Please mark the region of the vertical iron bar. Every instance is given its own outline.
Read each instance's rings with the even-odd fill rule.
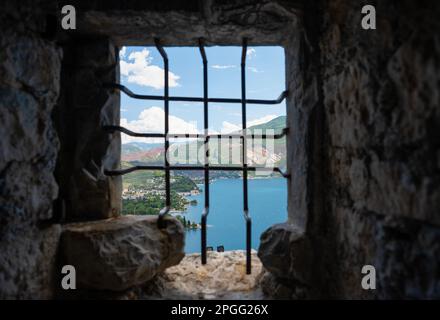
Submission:
[[[246,272],[247,274],[251,274],[251,237],[252,227],[251,218],[248,216],[247,215],[246,222]]]
[[[249,274],[251,273],[251,220],[249,215],[248,200],[248,187],[247,156],[247,135],[246,102],[246,65],[247,43],[247,39],[244,37],[242,46],[241,69],[241,73],[242,115],[242,128],[243,132],[242,143],[243,176],[243,200],[244,214],[246,222],[246,273]]]
[[[204,113],[204,131],[205,135],[204,144],[204,185],[205,189],[204,192],[205,206],[204,210],[202,214],[201,225],[202,228],[201,233],[201,260],[202,264],[207,264],[207,234],[206,230],[207,216],[209,212],[209,143],[208,128],[209,124],[208,111],[208,78],[207,59],[204,47],[204,42],[201,37],[199,40],[199,48],[203,62],[203,91]]]
[[[159,39],[156,38],[155,41],[156,47],[163,59],[164,65],[164,98],[165,128],[165,181],[166,202],[165,206],[169,211],[171,207],[170,184],[170,167],[168,159],[169,141],[169,135],[168,137],[169,131],[169,66],[168,57],[164,49],[161,44]]]
[[[244,169],[247,167],[247,156],[246,141],[247,143],[246,135],[247,137],[246,130],[247,121],[246,112],[246,79],[245,74],[246,62],[247,40],[243,39],[242,55],[241,62],[241,84],[242,106],[242,126],[243,134],[242,153],[243,167],[244,167],[243,171],[244,179],[243,177],[244,205],[244,212],[248,211],[247,184],[247,170]]]

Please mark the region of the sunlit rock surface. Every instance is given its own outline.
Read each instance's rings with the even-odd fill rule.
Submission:
[[[216,252],[209,252],[207,257],[208,263],[202,266],[199,253],[189,254],[184,257],[180,264],[169,268],[148,285],[145,292],[139,296],[130,298],[151,299],[259,299],[263,299],[264,297],[259,285],[260,280],[264,272],[260,261],[257,256],[256,251],[252,251],[252,274],[246,275],[246,255],[245,251],[237,250],[236,251]]]
[[[132,216],[128,215],[104,220],[82,223],[74,223],[67,225],[62,235],[62,242],[61,247],[64,257],[64,263],[72,265],[76,268],[76,279],[79,288],[118,291],[124,290],[134,286],[142,284],[151,279],[157,274],[169,267],[178,264],[183,257],[184,239],[184,232],[183,227],[179,221],[173,218],[166,218],[166,229],[157,229],[157,216]]]

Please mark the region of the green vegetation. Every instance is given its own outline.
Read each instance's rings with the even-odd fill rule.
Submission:
[[[134,145],[127,143],[128,144],[123,144],[122,147],[121,152],[124,154],[126,154],[140,152],[143,150]]]
[[[286,126],[286,116],[280,116],[276,118],[275,118],[270,121],[263,124],[261,124],[249,127],[249,130],[254,131],[252,130],[259,129],[265,130],[269,129],[273,129],[276,134],[281,132]]]
[[[142,188],[154,190],[155,188],[157,191],[157,185],[163,184],[164,176],[163,172],[159,171],[146,171],[143,170],[139,171],[135,171],[130,173],[123,176],[123,187],[126,188],[132,187],[138,189]]]
[[[197,190],[199,189],[194,181],[188,177],[184,176],[175,176],[173,177],[174,181],[171,184],[171,190],[175,191],[176,192],[189,192],[193,190]]]
[[[143,199],[123,199],[123,214],[146,215],[158,215],[161,209],[164,207],[165,203],[164,197],[161,195],[148,195]],[[177,210],[183,210],[184,206],[189,202],[185,198],[181,196],[174,192],[171,196],[172,200],[172,209]],[[183,225],[187,229],[196,229],[200,227],[196,222],[188,220],[182,215],[177,215],[176,217]]]
[[[124,154],[135,153],[145,151],[154,148],[160,147],[163,145],[159,143],[148,143],[134,142],[130,142],[132,143],[128,143],[122,144],[122,151],[121,149],[122,154]]]
[[[164,173],[161,171],[144,171],[143,170],[133,172],[123,176],[123,187],[124,189],[122,214],[151,215],[157,215],[165,205],[164,184]],[[199,189],[192,179],[184,176],[172,176],[171,191],[171,198],[172,210],[181,211],[185,210],[190,201],[180,194],[182,192],[189,192]],[[121,167],[126,168],[132,166],[129,162],[123,162]]]
[[[156,190],[164,189],[164,172],[160,171],[153,171],[141,170],[132,172],[123,176],[123,185],[124,189],[138,190],[140,189],[147,190]],[[190,192],[193,190],[199,190],[196,184],[192,179],[187,176],[180,175],[172,176],[171,190],[175,192]],[[133,166],[130,162],[122,162],[122,168],[125,169]]]
[[[280,116],[266,123],[258,125],[253,126],[248,129],[251,133],[255,133],[256,130],[258,130],[257,133],[263,133],[263,134],[267,133],[266,130],[273,130],[273,134],[281,134],[283,129],[287,127],[286,120],[286,116]],[[274,152],[283,155],[282,162],[279,166],[283,166],[285,161],[286,147],[286,138],[284,137],[280,139],[273,139],[274,145]],[[267,140],[262,142],[262,147],[266,147],[266,141],[273,141]]]
[[[142,198],[132,199],[123,199],[123,205],[122,214],[149,215],[155,215],[159,214],[160,210],[165,207],[165,199],[164,195],[154,194],[146,194]],[[171,195],[172,210],[184,211],[186,206],[189,202],[186,198],[180,195],[175,192],[172,192]]]
[[[176,216],[176,217],[183,225],[186,229],[198,229],[199,227],[199,226],[196,222],[188,220],[183,216],[179,215]]]

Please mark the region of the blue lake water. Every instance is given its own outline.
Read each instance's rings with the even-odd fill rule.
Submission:
[[[207,222],[207,245],[215,248],[220,245],[224,246],[226,250],[245,249],[246,245],[245,240],[246,229],[243,214],[243,185],[241,179],[224,179],[215,181],[210,184],[210,211]],[[258,249],[261,233],[273,224],[287,221],[287,187],[286,180],[282,178],[274,178],[272,179],[260,179],[248,180],[249,200],[249,212],[252,218],[252,248]],[[186,219],[200,223],[202,211],[204,206],[204,194],[203,192],[198,195],[188,197],[188,199],[197,199],[197,206],[189,206],[185,214]],[[188,230],[186,233],[186,242],[185,249],[186,253],[200,252],[200,230]]]

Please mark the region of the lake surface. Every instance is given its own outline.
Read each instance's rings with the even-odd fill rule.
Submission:
[[[223,244],[225,250],[246,249],[245,237],[246,233],[245,222],[243,215],[243,185],[241,179],[222,179],[211,182],[210,187],[210,211],[207,221],[207,245],[215,248]],[[252,220],[252,248],[258,249],[261,233],[273,224],[287,221],[287,181],[283,178],[274,178],[272,179],[258,179],[248,180],[249,204],[249,210]],[[189,220],[200,223],[202,211],[204,206],[204,192],[196,196],[189,196],[188,199],[197,199],[197,206],[188,206],[187,212],[183,214]],[[186,242],[185,249],[186,253],[200,252],[201,248],[200,239],[201,230],[187,230],[186,235]],[[202,190],[204,186],[199,186]]]

